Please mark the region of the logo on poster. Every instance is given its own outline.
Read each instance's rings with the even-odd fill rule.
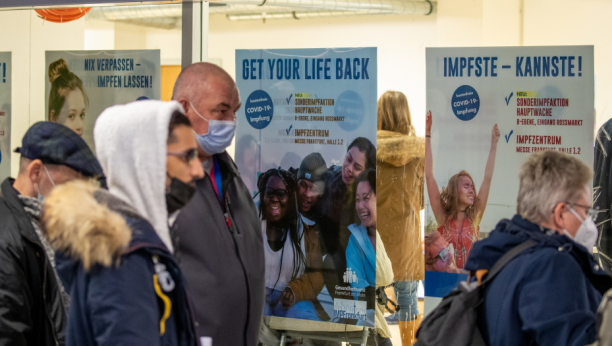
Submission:
[[[474,88],[468,85],[463,85],[457,88],[453,94],[451,103],[452,109],[454,113],[460,120],[464,121],[468,121],[473,119],[477,114],[479,110],[480,104],[480,99],[478,94]]]
[[[358,301],[352,300],[335,298],[334,301],[334,311],[335,317],[351,319],[366,320],[367,316],[367,301]]]
[[[247,120],[252,127],[259,130],[266,128],[271,122],[273,115],[273,101],[267,92],[263,90],[256,90],[251,93],[247,99],[245,109],[245,113]]]
[[[358,283],[358,279],[354,271],[351,270],[351,268],[348,268],[346,272],[344,273],[343,278],[344,282],[347,283]]]

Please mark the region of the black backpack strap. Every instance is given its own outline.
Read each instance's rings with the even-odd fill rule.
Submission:
[[[513,248],[502,256],[493,266],[489,271],[486,276],[481,285],[483,285],[492,280],[505,266],[508,263],[517,256],[524,251],[536,245],[536,242],[530,239]]]

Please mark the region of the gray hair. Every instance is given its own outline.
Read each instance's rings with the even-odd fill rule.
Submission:
[[[542,151],[529,156],[525,163],[521,166],[519,174],[520,185],[517,201],[517,213],[522,217],[534,223],[539,224],[548,221],[555,207],[560,203],[567,203],[576,202],[584,191],[593,175],[592,169],[576,158],[565,153],[554,151]]]

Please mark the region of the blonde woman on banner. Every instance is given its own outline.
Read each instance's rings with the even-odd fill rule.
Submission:
[[[433,160],[431,142],[432,114],[429,110],[426,120],[426,150],[425,171],[428,194],[432,210],[438,225],[438,230],[449,244],[453,244],[455,260],[457,268],[463,269],[474,243],[479,239],[479,225],[486,207],[493,175],[497,146],[500,136],[500,132],[497,125],[493,125],[490,150],[485,168],[484,178],[478,191],[470,174],[466,170],[461,170],[450,178],[447,186],[439,189],[433,173]]]
[[[387,318],[388,323],[399,324],[402,346],[413,345],[415,332],[419,327],[421,318],[418,311],[417,296],[419,280],[424,280],[424,264],[420,231],[420,212],[423,208],[425,141],[423,137],[416,137],[406,96],[399,91],[387,91],[378,99],[377,164],[377,183],[379,191],[377,205],[379,219],[377,228],[392,264],[394,275],[394,290],[397,301],[400,306],[400,311]]]

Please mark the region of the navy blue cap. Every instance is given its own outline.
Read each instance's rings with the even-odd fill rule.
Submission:
[[[84,140],[75,132],[67,127],[53,122],[38,122],[31,126],[22,139],[22,146],[15,150],[16,153],[20,153],[22,157],[32,160],[38,159],[47,164],[64,165],[82,174],[87,177],[99,177],[103,176],[103,171],[98,161],[92,151]]]

